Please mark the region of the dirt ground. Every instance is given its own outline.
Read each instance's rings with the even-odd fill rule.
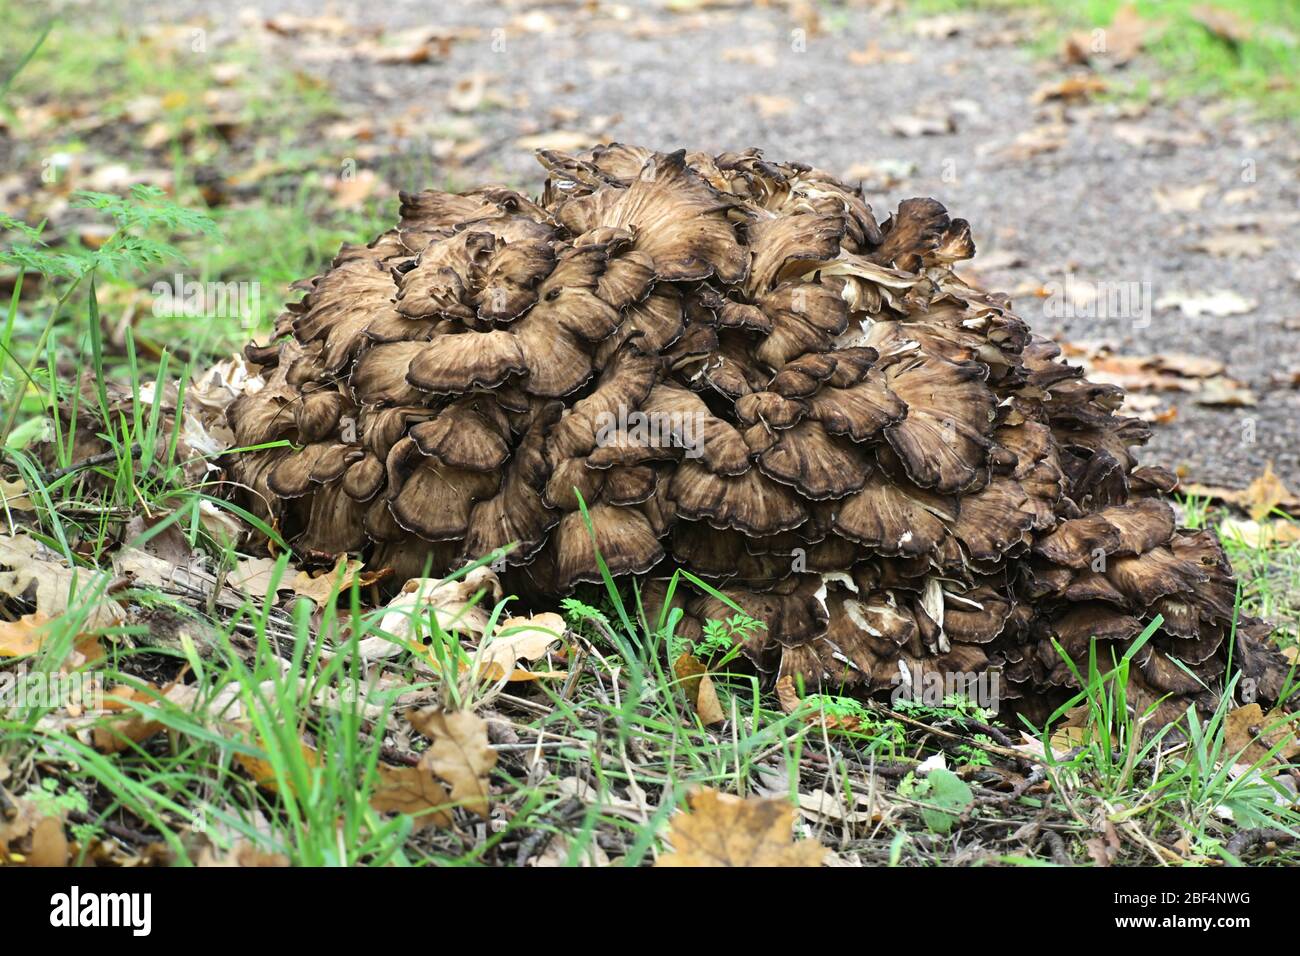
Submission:
[[[402,179],[394,187],[465,186],[490,179],[530,188],[540,180],[525,137],[561,146],[584,137],[715,151],[760,147],[771,158],[805,161],[863,183],[880,219],[903,197],[932,194],[972,224],[979,252],[970,271],[991,288],[1007,291],[1036,330],[1073,343],[1105,342],[1130,355],[1184,353],[1225,362],[1227,375],[1252,393],[1258,404],[1206,406],[1192,392],[1162,391],[1147,404],[1157,418],[1150,456],[1199,482],[1242,487],[1270,462],[1291,487],[1300,487],[1300,347],[1300,271],[1294,251],[1300,236],[1300,138],[1288,124],[1259,122],[1243,104],[1162,99],[1158,79],[1145,97],[1044,98],[1071,73],[1059,59],[1030,51],[1027,41],[1051,24],[981,14],[923,18],[856,6],[824,6],[815,22],[784,4],[727,7],[703,2],[677,13],[660,3],[387,2],[339,4],[327,10],[365,29],[439,26],[455,38],[426,63],[384,63],[316,55],[310,43],[284,45],[305,73],[321,77],[356,116],[383,118],[445,113],[450,137],[469,137],[453,170],[429,154],[429,145],[380,135],[376,141]],[[207,15],[218,34],[242,29],[226,3],[131,4],[132,14],[176,19]],[[320,17],[322,8],[304,0],[264,0],[241,15]],[[453,115],[447,98],[482,80],[482,104]],[[1131,297],[1118,308],[1104,308],[1115,291]],[[1129,71],[1118,71],[1115,88],[1133,83]]]

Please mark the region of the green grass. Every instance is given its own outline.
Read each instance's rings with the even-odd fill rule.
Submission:
[[[168,200],[183,209],[204,209],[215,228],[210,233],[153,231],[152,238],[172,241],[180,255],[131,262],[110,276],[101,267],[97,274],[104,301],[132,310],[131,330],[143,361],[153,360],[178,340],[186,341],[184,358],[202,361],[228,354],[253,336],[266,334],[290,293],[289,284],[315,273],[345,242],[365,242],[392,220],[391,201],[368,200],[358,208],[338,208],[327,185],[357,143],[327,140],[313,130],[339,114],[327,90],[236,39],[219,45],[209,30],[199,43],[185,28],[157,29],[108,18],[86,23],[9,0],[0,0],[0,21],[7,25],[0,43],[0,80],[13,74],[0,101],[0,110],[13,126],[15,169],[36,175],[50,156],[64,153],[123,163],[140,175],[160,168],[169,176]],[[154,316],[150,291],[156,283],[170,284],[178,271],[187,281],[241,283],[258,292],[253,316],[222,314],[195,319]],[[12,325],[17,342],[39,327],[64,290],[44,283],[38,270],[32,270]],[[239,130],[230,142],[213,126],[207,94],[232,95]],[[32,118],[54,108],[99,120],[84,132],[61,134],[62,123],[38,131]],[[79,186],[58,179],[39,182],[33,214],[16,214],[30,227],[40,227],[38,211]],[[45,229],[40,237],[53,249],[84,257],[88,252],[79,235]],[[155,101],[157,116],[139,125],[125,119],[141,99]],[[122,334],[105,344],[110,365],[124,358]],[[58,349],[76,347],[59,334],[78,325],[61,317],[54,330]],[[146,147],[145,134],[160,125],[163,136]],[[225,87],[213,78],[217,70],[229,71]]]
[[[1118,88],[1128,81],[1134,95],[1145,95],[1154,80],[1159,80],[1170,97],[1224,95],[1252,102],[1263,115],[1293,117],[1300,115],[1300,6],[1290,0],[1223,0],[1207,3],[1202,0],[1137,0],[1135,7],[1142,18],[1165,23],[1163,30],[1153,31],[1143,55],[1118,74],[1111,74]],[[1064,37],[1074,31],[1107,26],[1128,0],[920,0],[911,4],[911,11],[928,14],[973,9],[1012,11],[1037,10],[1048,17],[1033,45],[1045,57],[1055,56]],[[1214,35],[1192,16],[1192,10],[1205,5],[1232,12],[1251,27],[1251,36],[1236,45]]]
[[[165,646],[139,621],[103,631],[109,657],[95,667],[105,684],[139,690],[129,709],[160,723],[165,731],[108,754],[75,736],[48,709],[10,709],[0,720],[0,761],[10,768],[9,791],[29,792],[71,814],[81,853],[144,852],[182,865],[242,844],[302,865],[511,865],[547,850],[573,864],[595,853],[632,867],[661,854],[667,819],[696,785],[737,793],[828,794],[844,808],[865,808],[866,824],[822,819],[813,831],[841,853],[865,862],[900,865],[943,865],[959,847],[983,847],[970,862],[1022,865],[1054,861],[1053,841],[1017,841],[1013,835],[1031,820],[1047,821],[1066,858],[1083,864],[1102,819],[1112,824],[1122,841],[1118,863],[1241,862],[1229,849],[1232,835],[1247,827],[1300,835],[1300,815],[1267,773],[1234,774],[1226,747],[1226,707],[1150,735],[1126,703],[1127,673],[1140,641],[1118,662],[1091,658],[1076,675],[1081,691],[1059,711],[1083,714],[1068,754],[1053,756],[1051,732],[1031,731],[1044,743],[1037,773],[1051,791],[1006,794],[1006,758],[985,731],[991,716],[957,700],[938,707],[889,708],[842,698],[812,697],[794,714],[783,714],[751,674],[727,673],[724,653],[713,676],[728,723],[721,731],[702,725],[682,694],[671,663],[685,648],[674,634],[680,612],[645,621],[634,589],[610,580],[566,606],[571,629],[570,680],[516,687],[475,679],[474,655],[431,616],[416,628],[427,650],[389,660],[385,684],[366,679],[356,648],[367,638],[390,639],[356,587],[318,609],[304,599],[285,611],[251,598],[214,607],[153,588],[114,593],[119,602],[186,621],[181,642]],[[497,824],[482,832],[466,810],[452,827],[420,828],[421,815],[383,815],[372,807],[386,736],[403,730],[401,711],[415,701],[480,709],[509,730],[492,777]],[[70,561],[89,567],[88,549],[68,546],[103,531],[83,517],[91,500],[147,501],[155,512],[170,509],[177,527],[221,569],[233,566],[238,556],[186,518],[207,495],[162,456],[160,470],[140,471],[128,446],[170,443],[160,414],[146,403],[126,422],[113,459],[90,472],[45,483],[34,466],[22,469],[39,500],[37,533]],[[74,641],[93,630],[87,617],[107,578],[101,578],[53,622],[41,654],[28,664],[54,671]],[[913,772],[917,762],[942,750],[963,779],[940,791]],[[854,732],[827,731],[813,718],[819,711],[862,719]],[[178,706],[159,693],[174,680],[189,686],[188,702]],[[735,616],[710,628],[714,635],[747,627]],[[270,768],[259,786],[247,762]],[[1284,845],[1272,862],[1300,862]],[[109,729],[122,725],[120,713],[100,721]],[[494,620],[510,612],[505,601],[491,610]],[[289,573],[285,554],[276,575]]]

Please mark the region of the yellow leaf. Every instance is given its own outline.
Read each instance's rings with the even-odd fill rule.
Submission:
[[[725,714],[721,708],[715,688],[708,674],[707,666],[697,658],[690,654],[682,654],[674,664],[674,672],[681,683],[686,694],[688,701],[695,710],[699,718],[706,726],[720,723],[725,720]]]
[[[25,656],[37,653],[46,636],[45,626],[50,619],[40,611],[20,617],[17,621],[0,622],[0,657],[14,657]]]
[[[279,783],[276,777],[274,764],[268,758],[240,753],[235,753],[234,762],[250,776],[259,787],[271,792],[279,792]],[[309,767],[314,768],[320,766],[321,758],[318,752],[304,742],[299,741],[299,746],[304,760]],[[289,778],[286,782],[292,787],[293,780]]]
[[[675,851],[662,857],[656,865],[667,867],[814,867],[822,865],[827,849],[815,840],[793,841],[794,808],[786,800],[778,798],[741,798],[704,788],[690,797],[691,811],[674,817],[669,838]]]
[[[349,560],[346,555],[341,555],[334,569],[314,575],[302,570],[287,585],[297,594],[307,598],[320,605],[350,588],[354,581],[360,580],[362,586],[373,582],[376,578],[368,578],[362,571],[363,563],[359,560]]]
[[[493,636],[482,644],[478,654],[481,675],[495,681],[509,673],[511,681],[533,680],[543,676],[563,676],[562,672],[534,672],[517,668],[516,663],[521,660],[534,661],[544,656],[549,648],[562,639],[566,626],[562,616],[552,611],[529,617],[512,617],[500,624]]]
[[[1251,482],[1245,493],[1245,501],[1251,517],[1255,521],[1261,521],[1276,507],[1282,502],[1291,500],[1293,496],[1273,470],[1271,462],[1268,462],[1263,473]]]
[[[1252,520],[1225,519],[1219,526],[1220,537],[1226,540],[1239,540],[1249,547],[1259,549],[1289,545],[1300,541],[1300,525],[1295,522],[1282,520],[1261,522]]]

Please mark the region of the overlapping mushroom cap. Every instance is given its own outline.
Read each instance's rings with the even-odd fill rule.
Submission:
[[[881,224],[857,191],[806,165],[768,163],[755,150],[711,156],[610,145],[579,156],[542,152],[549,175],[537,202],[502,187],[403,195],[399,225],[365,247],[347,246],[281,319],[273,342],[247,353],[265,368],[265,386],[238,399],[228,414],[239,444],[292,443],[238,456],[231,466],[248,506],[274,518],[304,560],[325,563],[348,551],[404,577],[445,571],[503,548],[521,589],[556,596],[600,577],[599,556],[614,575],[648,575],[647,604],[663,603],[662,580],[679,566],[707,578],[765,626],[744,647],[759,670],[837,687],[886,692],[925,670],[998,674],[1001,697],[1039,717],[1065,696],[1074,676],[1057,647],[1080,664],[1094,636],[1122,654],[1156,613],[1166,619],[1160,634],[1139,650],[1131,693],[1174,716],[1190,699],[1209,703],[1222,683],[1236,587],[1213,535],[1180,531],[1161,495],[1175,485],[1169,472],[1138,466],[1131,449],[1148,438],[1143,423],[1118,416],[1120,390],[1088,382],[1011,312],[1008,299],[968,287],[950,267],[975,253],[969,226],[932,199],[907,199]],[[1282,674],[1255,621],[1238,621],[1239,657],[1266,698]],[[713,596],[677,591],[687,630],[731,611]]]

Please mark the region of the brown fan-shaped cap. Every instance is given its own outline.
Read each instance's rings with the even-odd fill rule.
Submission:
[[[789,556],[772,553],[764,554],[752,554],[747,546],[750,538],[739,532],[714,528],[703,522],[681,521],[672,526],[671,549],[674,558],[697,574],[716,579],[733,579],[765,585],[794,573],[794,562]]]
[[[883,241],[868,255],[872,260],[881,264],[913,272],[918,271],[924,258],[931,256],[944,241],[950,222],[946,209],[936,200],[925,198],[915,198],[902,201],[897,210],[881,227]]]
[[[806,420],[776,434],[776,442],[759,456],[758,464],[766,475],[794,487],[811,499],[840,498],[863,487],[873,466],[867,452],[847,439],[829,434],[818,421]]]
[[[299,440],[303,442],[314,442],[323,440],[337,429],[342,414],[347,403],[343,395],[335,389],[311,392],[303,397],[295,414],[295,422],[298,430]]]
[[[719,474],[736,475],[749,469],[749,452],[740,434],[733,426],[713,415],[706,404],[694,393],[685,389],[664,385],[655,385],[641,409],[648,418],[647,427],[657,432],[660,442],[684,449],[687,458],[700,460],[709,470]]]
[[[364,453],[358,448],[329,441],[307,444],[298,452],[287,456],[280,461],[271,472],[268,478],[269,487],[278,495],[285,498],[299,497],[309,492],[314,485],[330,482],[341,476],[347,465],[361,458]]]
[[[885,436],[914,483],[944,493],[959,492],[971,486],[979,477],[993,424],[996,399],[983,382],[984,368],[977,365],[955,365],[942,360],[919,355],[890,366],[886,374],[886,384],[907,406],[907,417],[885,428]]]
[[[396,311],[408,318],[446,317],[468,319],[474,316],[473,295],[495,250],[496,238],[488,232],[466,231],[434,239],[419,255],[412,267],[399,274],[397,282]]]
[[[508,564],[521,564],[530,560],[545,543],[547,534],[560,518],[559,514],[544,503],[540,490],[546,481],[549,470],[544,450],[548,432],[559,418],[563,407],[557,401],[537,406],[508,466],[500,489],[497,494],[474,505],[465,537],[464,553],[467,558],[476,559],[512,543],[517,545],[505,558]]]
[[[643,573],[663,559],[664,552],[644,515],[638,509],[599,503],[587,509],[591,524],[590,530],[581,511],[568,512],[552,532],[550,547],[553,551],[557,589],[563,592],[584,581],[595,582],[602,580],[596,557],[597,548],[611,574]]]
[[[686,458],[680,463],[671,480],[670,493],[680,514],[687,517],[706,520],[715,527],[730,528],[757,535],[773,534],[799,526],[808,518],[807,509],[793,490],[764,476],[759,470],[753,469],[736,476],[726,476],[713,473],[706,466]]]
[[[353,370],[350,382],[356,401],[365,405],[388,404],[415,404],[424,397],[422,392],[408,381],[407,376],[412,360],[427,347],[427,343],[412,341],[402,341],[374,345],[360,357]]]
[[[847,330],[849,308],[841,294],[841,286],[836,280],[787,282],[759,296],[755,302],[771,322],[771,332],[755,351],[756,357],[770,368],[781,368],[792,360],[809,352],[827,351],[832,347],[835,337]]]
[[[961,594],[945,593],[944,631],[953,642],[984,644],[988,643],[1002,634],[1011,615],[1012,604],[1009,598],[986,584]]]
[[[366,342],[363,331],[370,322],[393,310],[392,300],[397,290],[391,272],[394,264],[407,252],[390,232],[369,246],[344,246],[328,273],[318,278],[302,301],[290,308],[299,315],[293,322],[293,330],[299,341],[305,343],[321,341],[320,365],[327,373],[336,373],[346,365]]]
[[[820,421],[830,433],[846,435],[855,441],[867,441],[872,439],[885,427],[902,421],[908,413],[908,405],[886,385],[881,377],[874,375],[847,387],[824,386],[806,400],[810,415]]]
[[[431,420],[415,425],[409,432],[422,454],[436,457],[448,466],[473,471],[495,471],[505,463],[510,453],[501,426],[490,423],[475,407],[477,403],[473,399],[454,403],[439,413]]]
[[[660,284],[647,297],[625,309],[622,323],[614,333],[597,344],[596,363],[602,367],[625,342],[631,342],[638,350],[651,354],[659,353],[670,346],[682,336],[686,327],[682,295],[676,287]]]
[[[561,223],[578,234],[600,226],[631,229],[637,234],[634,248],[651,256],[658,279],[673,281],[696,280],[715,275],[722,282],[735,285],[746,277],[749,265],[747,250],[738,241],[728,214],[734,203],[709,186],[685,164],[684,152],[657,154],[648,161],[636,179],[626,188],[605,186],[586,196],[564,202],[557,212]]]
[[[439,335],[427,342],[416,343],[406,374],[407,380],[419,389],[436,393],[460,393],[476,388],[494,388],[512,375],[527,372],[530,368],[524,356],[524,343],[509,332],[508,331],[468,332],[457,335]]]
[[[537,301],[539,284],[553,271],[557,259],[552,243],[539,240],[527,240],[504,245],[497,249],[485,268],[481,287],[477,296],[477,315],[494,322],[508,322],[520,316]]]
[[[340,483],[330,483],[317,490],[312,498],[304,533],[293,541],[294,548],[301,553],[331,555],[360,551],[368,542],[369,537],[364,528],[366,505],[347,495]]]
[[[342,486],[345,493],[359,502],[369,502],[384,487],[385,473],[382,461],[373,454],[368,454],[354,462],[348,469],[343,477]]]
[[[951,526],[950,530],[965,546],[971,558],[977,562],[986,563],[999,561],[1011,550],[1028,546],[1034,519],[1032,511],[1026,509],[1029,498],[1021,484],[1013,479],[999,476],[977,492],[961,496],[959,517]]]
[[[957,519],[958,506],[955,500],[889,478],[879,470],[869,476],[861,490],[837,503],[832,524],[838,533],[866,547],[884,554],[918,555],[932,552],[947,535],[946,525]]]
[[[800,276],[822,263],[837,258],[845,227],[845,220],[841,214],[804,213],[758,220],[748,225],[748,235],[752,259],[747,285],[751,294],[760,294],[776,287],[783,280]]]
[[[388,476],[390,491],[389,509],[399,525],[430,541],[438,541],[465,538],[473,503],[494,496],[502,479],[498,473],[470,471],[452,467],[434,458],[421,455],[411,438],[398,441],[389,457]]]

